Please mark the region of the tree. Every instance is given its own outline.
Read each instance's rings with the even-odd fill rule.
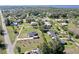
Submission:
[[[47,43],[45,42],[40,45],[42,46],[39,46],[41,53],[46,54],[62,54],[64,49],[64,45],[63,45],[58,41],[53,41],[55,42],[51,41]]]
[[[21,53],[21,48],[19,47],[17,47],[18,53]]]
[[[11,22],[9,19],[6,19],[5,22],[6,26],[10,26]]]

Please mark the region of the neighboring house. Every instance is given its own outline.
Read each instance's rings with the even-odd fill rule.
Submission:
[[[34,39],[38,39],[39,38],[38,33],[34,32],[29,32],[28,35],[29,37],[33,37]]]
[[[60,31],[60,34],[66,35],[67,33],[64,31]]]
[[[68,40],[71,41],[72,38],[69,34],[68,36]]]
[[[31,22],[32,27],[33,26],[37,26],[38,23],[36,22]]]
[[[46,29],[49,29],[53,26],[49,23],[51,22],[44,22],[44,25]]]
[[[30,22],[35,21],[34,19],[29,17],[30,18],[26,18],[26,22],[28,23],[32,23]]]
[[[11,25],[13,26],[17,26],[19,24],[16,22],[12,22]]]
[[[55,21],[59,21],[58,22],[63,20],[61,19],[55,19]]]
[[[65,23],[61,23],[62,26],[67,26],[68,24],[64,22]]]
[[[60,43],[63,45],[68,44],[63,40],[64,39],[60,40]]]
[[[26,23],[26,19],[23,19],[23,22]]]
[[[51,20],[47,17],[43,18],[44,23],[45,21],[49,21]]]
[[[54,33],[56,32],[50,31],[48,31],[47,34],[53,38],[51,39],[56,39],[57,37],[58,36]]]
[[[50,26],[52,25],[48,22],[44,22],[44,25],[49,26]]]
[[[19,19],[15,21],[18,23],[22,21]]]
[[[39,48],[37,48],[30,51],[24,53],[26,54],[40,54],[40,52]]]
[[[19,26],[19,23],[22,21],[19,19],[17,20],[12,22],[11,25],[14,26]]]
[[[71,19],[64,19],[68,21]]]

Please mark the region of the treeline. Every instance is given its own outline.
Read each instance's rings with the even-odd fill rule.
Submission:
[[[51,18],[61,18],[59,17],[66,18],[75,18],[79,17],[79,9],[71,9],[57,8],[40,8],[36,7],[38,8],[31,8],[19,9],[9,10],[3,11],[4,16],[6,17],[11,16],[23,19],[25,19],[27,16],[28,13],[28,16],[32,16],[43,17],[47,16]]]

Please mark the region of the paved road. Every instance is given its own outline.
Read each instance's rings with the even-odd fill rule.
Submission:
[[[0,9],[0,14],[2,23],[2,27],[6,34],[4,36],[4,40],[6,45],[7,43],[6,49],[8,54],[13,54],[13,47],[9,37],[9,35],[5,24],[3,15]]]

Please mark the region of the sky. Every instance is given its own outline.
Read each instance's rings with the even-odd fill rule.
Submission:
[[[51,7],[63,8],[79,8],[79,5],[54,5]]]
[[[0,5],[79,5],[79,0],[0,0]]]
[[[64,8],[79,8],[79,0],[1,0],[0,2],[0,6],[5,5],[10,5],[8,6],[15,5],[55,5],[51,7]],[[72,6],[75,5],[77,6]],[[59,5],[59,6],[58,7],[58,5]]]

